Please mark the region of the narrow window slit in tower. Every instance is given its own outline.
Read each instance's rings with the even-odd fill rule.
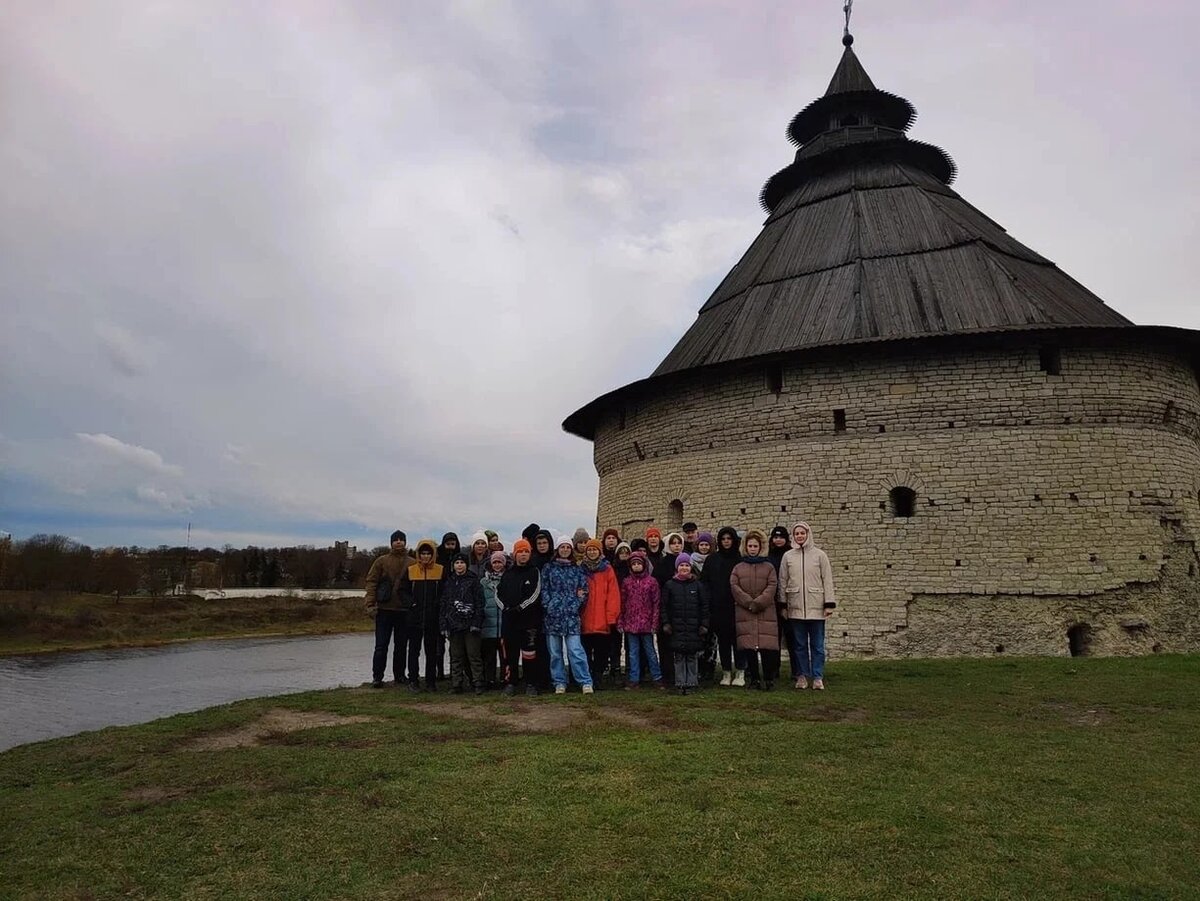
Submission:
[[[1056,347],[1051,346],[1039,348],[1039,364],[1041,371],[1049,375],[1061,376],[1061,369],[1062,365],[1060,348]]]
[[[842,432],[846,431],[846,413],[845,409],[834,409],[833,414],[834,430],[837,432]]]
[[[767,367],[766,376],[768,388],[773,394],[777,395],[781,394],[783,387],[783,371],[781,365],[776,364]]]

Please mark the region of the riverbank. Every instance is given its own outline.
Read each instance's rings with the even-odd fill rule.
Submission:
[[[0,755],[0,842],[6,850],[6,889],[15,896],[256,897],[642,897],[646,896],[1104,898],[1190,896],[1200,881],[1194,838],[1200,828],[1200,775],[1194,743],[1200,731],[1200,656],[1133,659],[1047,659],[833,663],[827,693],[714,689],[684,699],[651,691],[507,700],[350,688],[244,702],[150,723],[17,748]]]
[[[49,652],[153,646],[200,639],[333,634],[373,630],[373,621],[364,611],[361,598],[275,596],[262,598],[122,597],[103,595],[0,591],[0,656]]]

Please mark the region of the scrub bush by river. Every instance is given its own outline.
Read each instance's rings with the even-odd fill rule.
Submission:
[[[27,653],[48,650],[130,646],[197,638],[273,634],[324,634],[373,629],[373,620],[364,612],[362,598],[313,598],[282,596],[265,598],[123,597],[71,593],[0,591],[0,654]]]
[[[712,689],[684,699],[651,691],[542,698],[461,697],[361,688],[248,701],[146,724],[25,746],[0,754],[0,838],[4,876],[0,891],[15,897],[393,897],[1130,898],[1195,897],[1200,875],[1195,835],[1200,834],[1200,656],[1132,659],[1028,659],[831,662],[827,693]]]

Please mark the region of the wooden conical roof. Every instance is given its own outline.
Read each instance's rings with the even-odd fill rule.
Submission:
[[[654,375],[794,350],[863,340],[909,338],[967,332],[1070,326],[1125,326],[1131,323],[1048,260],[1017,241],[949,187],[956,167],[941,149],[906,138],[914,113],[909,102],[877,90],[851,48],[847,46],[827,93],[793,120],[791,135],[806,137],[793,163],[768,180],[761,197],[769,215],[759,236],[704,304],[695,323],[656,369]],[[817,120],[826,126],[820,134],[811,134]]]

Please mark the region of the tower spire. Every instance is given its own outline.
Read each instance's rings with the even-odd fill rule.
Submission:
[[[843,36],[842,41],[843,45],[848,48],[853,44],[854,40],[853,36],[850,31],[850,22],[852,11],[853,0],[846,0],[843,10],[845,21]]]

